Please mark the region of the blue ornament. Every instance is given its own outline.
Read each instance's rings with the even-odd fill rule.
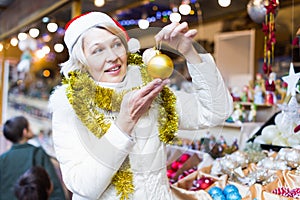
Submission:
[[[223,194],[223,192],[221,188],[216,186],[212,187],[211,187],[208,192],[210,195],[211,196],[215,195],[216,194]]]
[[[237,187],[231,184],[227,184],[229,185],[226,185],[223,191],[223,192],[225,195],[225,196],[229,193],[233,191],[237,193],[239,193],[239,191]]]
[[[223,193],[217,193],[211,196],[213,200],[226,200],[226,198]]]
[[[233,192],[229,192],[226,196],[226,200],[242,200],[242,197],[238,192],[232,191]]]

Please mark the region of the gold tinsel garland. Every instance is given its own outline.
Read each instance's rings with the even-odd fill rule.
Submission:
[[[112,112],[119,111],[123,96],[128,92],[140,88],[140,87],[133,88],[130,90],[125,90],[118,93],[111,89],[102,87],[96,84],[94,80],[90,77],[88,73],[82,73],[78,71],[73,71],[69,73],[69,78],[63,79],[62,83],[67,85],[66,94],[69,101],[75,111],[76,114],[82,122],[95,136],[99,138],[103,136],[111,126],[112,119],[106,116],[103,112]],[[160,94],[156,99],[155,102],[159,104],[159,112],[158,123],[159,137],[161,141],[167,144],[172,142],[175,138],[178,127],[178,116],[176,112],[176,98],[172,91],[168,87],[164,87]],[[129,159],[127,157],[125,161],[112,179],[112,183],[115,187],[118,195],[120,195],[121,200],[129,199],[129,197],[134,191],[133,178],[133,174],[131,170]],[[145,64],[144,66],[141,56],[138,54],[128,54],[128,64],[132,64],[140,66],[140,70],[144,85],[151,81],[153,79],[148,75]],[[102,113],[99,109],[103,111]]]

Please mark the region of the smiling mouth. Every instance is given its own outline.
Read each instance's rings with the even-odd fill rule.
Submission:
[[[122,66],[118,66],[107,70],[104,71],[106,72],[113,72],[118,71],[121,67]]]

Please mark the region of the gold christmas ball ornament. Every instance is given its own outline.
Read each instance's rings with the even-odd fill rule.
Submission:
[[[165,79],[170,77],[173,71],[174,67],[173,63],[171,59],[171,58],[166,55],[161,53],[160,51],[156,51],[156,55],[150,59],[148,63],[147,70],[149,74],[152,78],[158,78]]]

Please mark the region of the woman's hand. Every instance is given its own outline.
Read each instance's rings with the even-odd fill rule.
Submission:
[[[182,54],[184,55],[187,60],[191,63],[198,63],[203,62],[193,46],[193,39],[196,35],[197,34],[197,30],[193,29],[189,29],[188,24],[185,22],[182,23],[174,22],[164,27],[155,37],[155,39],[157,43],[162,42],[166,42],[171,47],[177,50]]]
[[[165,85],[169,83],[169,79],[162,80],[160,79],[156,79],[149,83],[145,86],[138,90],[133,91],[126,94],[123,98],[121,105],[120,112],[117,118],[116,123],[120,130],[130,135],[135,125],[142,115],[146,113],[150,107],[153,101],[158,95]]]

